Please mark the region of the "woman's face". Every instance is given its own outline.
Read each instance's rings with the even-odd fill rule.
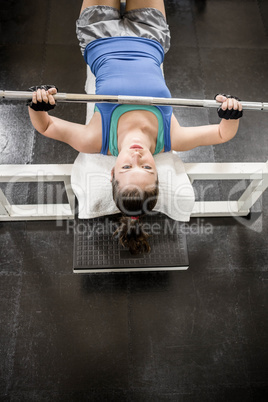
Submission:
[[[112,169],[111,176],[115,178],[119,183],[119,187],[122,189],[127,187],[131,187],[138,188],[142,190],[147,190],[145,189],[151,186],[154,186],[157,179],[157,172],[153,156],[149,149],[139,145],[134,144],[122,149],[117,158],[114,168]]]

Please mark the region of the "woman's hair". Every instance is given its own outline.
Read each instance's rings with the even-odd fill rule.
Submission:
[[[142,216],[152,211],[156,204],[159,192],[158,183],[158,179],[157,179],[153,188],[149,190],[143,190],[136,188],[120,190],[119,183],[113,176],[112,182],[113,196],[116,205],[123,215],[120,220],[120,225],[114,234],[119,236],[119,241],[124,247],[128,248],[131,254],[135,254],[148,253],[151,249],[147,240],[149,236],[143,229],[143,226],[141,220]]]

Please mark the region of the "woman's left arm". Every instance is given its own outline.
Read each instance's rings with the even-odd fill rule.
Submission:
[[[223,118],[219,124],[202,126],[192,127],[181,127],[174,115],[172,116],[171,127],[171,146],[174,151],[186,151],[201,146],[221,144],[230,140],[236,135],[239,125],[239,118],[242,117],[242,106],[238,99],[233,97],[229,97],[222,95],[217,95],[216,100],[222,103],[221,107],[218,110],[219,117]]]

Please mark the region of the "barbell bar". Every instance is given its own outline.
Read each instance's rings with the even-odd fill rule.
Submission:
[[[142,105],[161,106],[184,107],[201,107],[214,108],[218,107],[222,104],[214,100],[188,99],[180,98],[167,98],[155,97],[133,96],[126,96],[120,95],[116,96],[112,95],[81,94],[70,93],[58,93],[53,95],[56,101],[61,102],[86,103],[90,102],[93,103],[106,103],[125,104]],[[10,91],[0,90],[0,99],[9,100],[27,101],[31,99],[31,92],[27,91]],[[240,101],[244,110],[251,110],[268,111],[268,102],[250,102]]]

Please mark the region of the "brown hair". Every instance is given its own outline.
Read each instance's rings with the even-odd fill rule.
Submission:
[[[120,190],[119,183],[113,176],[112,182],[113,198],[116,205],[123,215],[120,220],[120,225],[114,234],[119,236],[119,241],[123,246],[128,248],[131,254],[135,254],[148,253],[151,249],[147,239],[149,236],[143,229],[143,225],[141,220],[144,215],[149,213],[152,211],[156,204],[159,192],[158,183],[158,179],[156,180],[155,185],[151,190],[143,190],[136,188]]]

